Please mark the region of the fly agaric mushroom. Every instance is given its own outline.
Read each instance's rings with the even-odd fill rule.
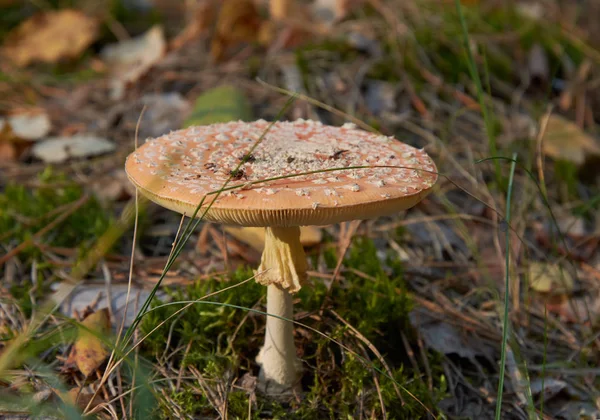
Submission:
[[[199,213],[208,221],[240,226],[264,227],[266,231],[263,255],[256,280],[267,287],[267,318],[265,342],[256,359],[261,366],[258,385],[269,394],[279,394],[291,390],[298,382],[302,366],[296,356],[292,323],[284,319],[293,319],[292,295],[299,291],[307,276],[307,260],[301,243],[299,226],[322,225],[387,215],[412,207],[430,192],[437,179],[435,164],[425,152],[388,137],[360,130],[353,124],[335,127],[311,121],[275,122],[257,147],[252,148],[269,126],[268,122],[261,120],[251,123],[237,122],[191,127],[148,141],[129,156],[126,163],[126,170],[130,179],[146,197],[164,207],[191,216],[204,197],[208,197]],[[228,180],[241,188],[215,194]]]

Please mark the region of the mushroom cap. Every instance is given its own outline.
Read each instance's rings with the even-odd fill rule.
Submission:
[[[253,122],[236,122],[190,127],[148,141],[127,157],[126,168],[128,177],[144,195],[161,206],[191,216],[206,195],[205,201],[196,216],[201,216],[210,204],[203,220],[243,226],[281,226],[325,225],[349,220],[366,219],[389,214],[412,207],[430,192],[437,179],[436,165],[426,153],[392,138],[360,130],[353,124],[335,127],[308,120],[297,120],[293,122],[275,122],[254,150],[253,146],[270,125],[267,121],[260,120]],[[236,185],[245,187],[217,193],[232,176],[227,188]],[[271,178],[322,170],[326,171],[264,181]],[[370,166],[366,168],[336,170],[357,166]],[[233,171],[246,158],[239,171]]]

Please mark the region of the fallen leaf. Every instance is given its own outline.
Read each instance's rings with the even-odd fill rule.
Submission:
[[[98,21],[77,10],[69,9],[65,9],[58,11],[50,11],[35,15],[22,23],[7,36],[1,53],[17,66],[22,67],[26,66],[33,62],[53,63],[66,58],[73,58],[78,56],[94,42],[98,33]]]
[[[226,226],[225,231],[238,240],[250,246],[258,251],[263,252],[265,240],[265,228],[257,227],[240,227]],[[300,240],[303,246],[308,247],[314,246],[320,243],[322,239],[322,229],[314,226],[304,226],[300,228]]]
[[[147,94],[141,97],[134,108],[129,107],[128,115],[122,119],[137,122],[143,107],[144,112],[140,122],[139,135],[140,139],[151,137],[158,137],[180,128],[186,116],[189,112],[190,106],[189,102],[178,92]]]
[[[0,128],[0,162],[8,162],[17,160],[20,154],[19,145],[15,143],[17,139],[16,139],[12,132],[11,128],[7,124],[3,124]]]
[[[80,387],[76,387],[65,392],[58,390],[54,390],[55,394],[59,396],[64,402],[72,406],[78,407],[81,409],[85,409],[89,405],[91,409],[105,402],[100,393],[94,393],[88,390],[82,389]]]
[[[241,42],[250,43],[258,41],[263,21],[259,14],[255,3],[251,0],[223,0],[217,20],[215,32],[211,45],[211,56],[217,62],[222,61],[225,56],[228,49],[233,46]]]
[[[568,212],[557,211],[555,214],[555,218],[559,229],[561,233],[571,238],[576,239],[580,239],[585,237],[588,232],[586,228],[586,223],[584,217],[576,216]]]
[[[190,41],[198,37],[210,28],[216,17],[217,1],[211,0],[205,0],[198,3],[196,3],[191,6],[195,9],[192,12],[193,15],[186,25],[183,31],[176,36],[170,43],[170,49],[178,49]],[[164,9],[169,10],[173,10],[173,5],[172,1],[164,1]]]
[[[144,302],[150,295],[150,290],[134,285],[132,285],[129,291],[129,301],[127,297],[128,288],[127,284],[113,284],[109,287],[104,284],[92,284],[86,283],[85,285],[77,286],[70,294],[68,298],[61,302],[59,309],[66,316],[71,317],[76,313],[82,313],[92,307],[98,308],[102,310],[107,310],[109,303],[112,308],[112,314],[111,321],[114,327],[119,327],[124,317],[126,319],[124,324],[126,328],[130,326],[137,315],[140,308]],[[168,295],[161,291],[158,291],[156,297],[162,300],[168,300]],[[54,287],[56,293],[53,297],[60,294],[61,283]],[[127,305],[127,312],[124,311]],[[107,295],[110,294],[110,300]]]
[[[253,119],[251,106],[243,91],[231,85],[222,85],[206,91],[197,98],[191,113],[184,123],[184,127],[188,127],[194,125],[205,125],[223,122],[227,122],[240,120],[245,121],[249,121]]]
[[[78,158],[89,157],[104,154],[115,150],[115,145],[107,139],[90,134],[80,134],[70,137],[52,137],[34,144],[32,151],[33,156],[47,163],[60,163],[72,158]]]
[[[135,82],[142,76],[163,57],[166,51],[166,43],[162,27],[158,26],[154,26],[144,34],[137,37],[114,44],[106,46],[101,52],[101,56],[111,70],[112,77],[111,82],[111,97],[114,99],[119,99],[123,97],[127,84]]]
[[[594,402],[577,400],[572,400],[570,401],[561,401],[558,407],[554,410],[552,410],[550,418],[559,419],[570,419],[585,420],[600,419],[600,410]]]
[[[550,313],[557,314],[561,321],[569,323],[574,323],[581,325],[590,323],[595,327],[600,320],[600,297],[597,293],[593,293],[588,296],[574,297],[564,295],[551,295],[541,303],[544,306],[540,306],[541,311],[546,310]]]
[[[493,350],[489,345],[480,340],[474,340],[466,335],[465,332],[448,323],[436,319],[430,316],[424,310],[414,310],[409,313],[409,319],[413,327],[418,331],[427,347],[435,350],[443,354],[456,354],[463,358],[474,359],[478,356],[484,356],[492,361]]]
[[[600,155],[600,146],[595,138],[585,132],[578,126],[574,123],[558,115],[550,115],[548,122],[543,138],[543,153],[555,159],[564,160],[580,165],[583,164],[586,159],[589,155]]]
[[[121,168],[118,168],[108,173],[100,175],[91,182],[91,187],[97,197],[103,201],[110,202],[124,200],[136,194],[130,188],[131,184],[128,180],[125,170]]]
[[[0,141],[0,162],[9,162],[17,160],[19,156],[18,150],[13,144],[5,142]]]
[[[531,393],[534,397],[538,397],[542,398],[546,401],[550,400],[561,392],[569,387],[568,383],[564,381],[552,378],[538,378],[531,381],[530,386]]]
[[[17,112],[0,119],[0,132],[6,127],[10,127],[13,135],[21,139],[33,141],[38,140],[46,136],[50,132],[51,126],[51,122],[47,113],[42,110],[26,110]]]
[[[51,126],[49,118],[45,112],[38,110],[26,110],[17,112],[0,119],[0,161],[14,161],[20,158],[26,150],[30,148],[32,142],[48,134],[50,130]]]
[[[109,352],[105,347],[101,339],[107,337],[110,331],[110,321],[109,312],[106,308],[97,311],[91,314],[80,323],[84,328],[79,329],[78,337],[73,346],[67,362],[73,362],[84,375],[88,376],[101,366],[104,361],[109,354]]]
[[[529,284],[532,290],[541,293],[545,293],[555,295],[569,294],[574,289],[574,281],[569,272],[557,264],[551,264],[539,262],[532,262],[529,266]]]

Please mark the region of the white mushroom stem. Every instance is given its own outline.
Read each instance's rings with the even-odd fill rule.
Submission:
[[[297,358],[293,334],[293,323],[276,317],[293,319],[293,308],[292,295],[275,284],[268,286],[267,297],[267,313],[265,342],[256,359],[261,366],[259,377],[259,388],[269,394],[281,394],[291,390],[297,384],[301,368],[300,362]]]
[[[280,394],[290,391],[298,382],[301,370],[301,363],[296,356],[296,350],[293,334],[293,323],[289,320],[293,319],[293,301],[292,294],[301,288],[301,284],[306,278],[307,265],[306,257],[300,241],[300,231],[297,226],[287,228],[266,228],[265,243],[261,264],[258,270],[257,281],[268,286],[267,295],[267,313],[265,342],[256,359],[261,366],[259,377],[259,388],[269,394]]]

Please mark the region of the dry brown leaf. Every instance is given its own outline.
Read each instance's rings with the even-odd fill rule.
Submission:
[[[16,147],[11,143],[4,142],[0,141],[0,162],[11,162],[17,160],[19,156],[19,153]]]
[[[558,115],[550,115],[543,139],[543,150],[544,154],[555,159],[565,160],[579,165],[583,164],[587,156],[594,155],[600,155],[600,146],[595,138],[588,134],[574,123]]]
[[[568,294],[574,289],[574,280],[568,271],[556,264],[551,264],[539,262],[532,262],[529,267],[529,279],[530,287],[536,292],[555,295]]]
[[[166,43],[162,27],[155,26],[142,35],[116,44],[109,45],[102,50],[101,57],[107,64],[111,70],[112,77],[111,84],[111,95],[113,99],[118,99],[123,97],[127,84],[135,82],[142,76],[162,58],[166,51]]]
[[[600,310],[600,297],[596,294],[591,294],[588,296],[583,296],[574,298],[563,296],[559,299],[550,300],[544,304],[548,312],[557,314],[562,321],[570,323],[586,324],[590,322],[594,325],[598,325]]]
[[[260,227],[240,227],[226,226],[225,231],[238,240],[261,252],[264,248],[265,236],[265,229]],[[314,226],[304,226],[300,228],[300,240],[303,246],[307,247],[314,246],[322,241],[322,229]]]
[[[26,66],[33,62],[53,63],[63,59],[76,57],[92,44],[97,37],[99,24],[97,20],[79,11],[71,9],[65,9],[58,11],[50,11],[36,15],[23,22],[8,35],[2,49],[3,55],[20,68]]]
[[[208,30],[212,25],[216,16],[217,2],[213,0],[205,0],[193,5],[192,17],[191,17],[183,31],[176,36],[170,43],[170,47],[173,49],[177,49],[192,40],[195,39]],[[165,3],[165,9],[172,9],[173,5],[172,0]]]
[[[16,161],[22,155],[24,151],[28,149],[31,143],[22,139],[15,135],[10,124],[6,124],[0,121],[0,162],[5,162]]]
[[[211,55],[216,62],[222,61],[229,47],[241,42],[256,42],[261,32],[261,26],[263,22],[259,14],[255,3],[251,0],[223,0],[217,20],[215,34],[211,44]]]
[[[90,408],[93,408],[100,404],[104,402],[103,398],[100,395],[100,393],[93,393],[88,390],[83,390],[79,387],[75,387],[65,392],[58,390],[53,391],[66,403],[70,405],[79,407],[80,409],[84,409],[90,405]]]
[[[93,313],[84,319],[81,323],[87,330],[80,328],[78,336],[69,356],[67,363],[73,362],[84,375],[88,376],[101,366],[104,361],[109,354],[109,352],[105,347],[100,337],[106,337],[110,331],[110,318],[108,308],[104,308]]]

